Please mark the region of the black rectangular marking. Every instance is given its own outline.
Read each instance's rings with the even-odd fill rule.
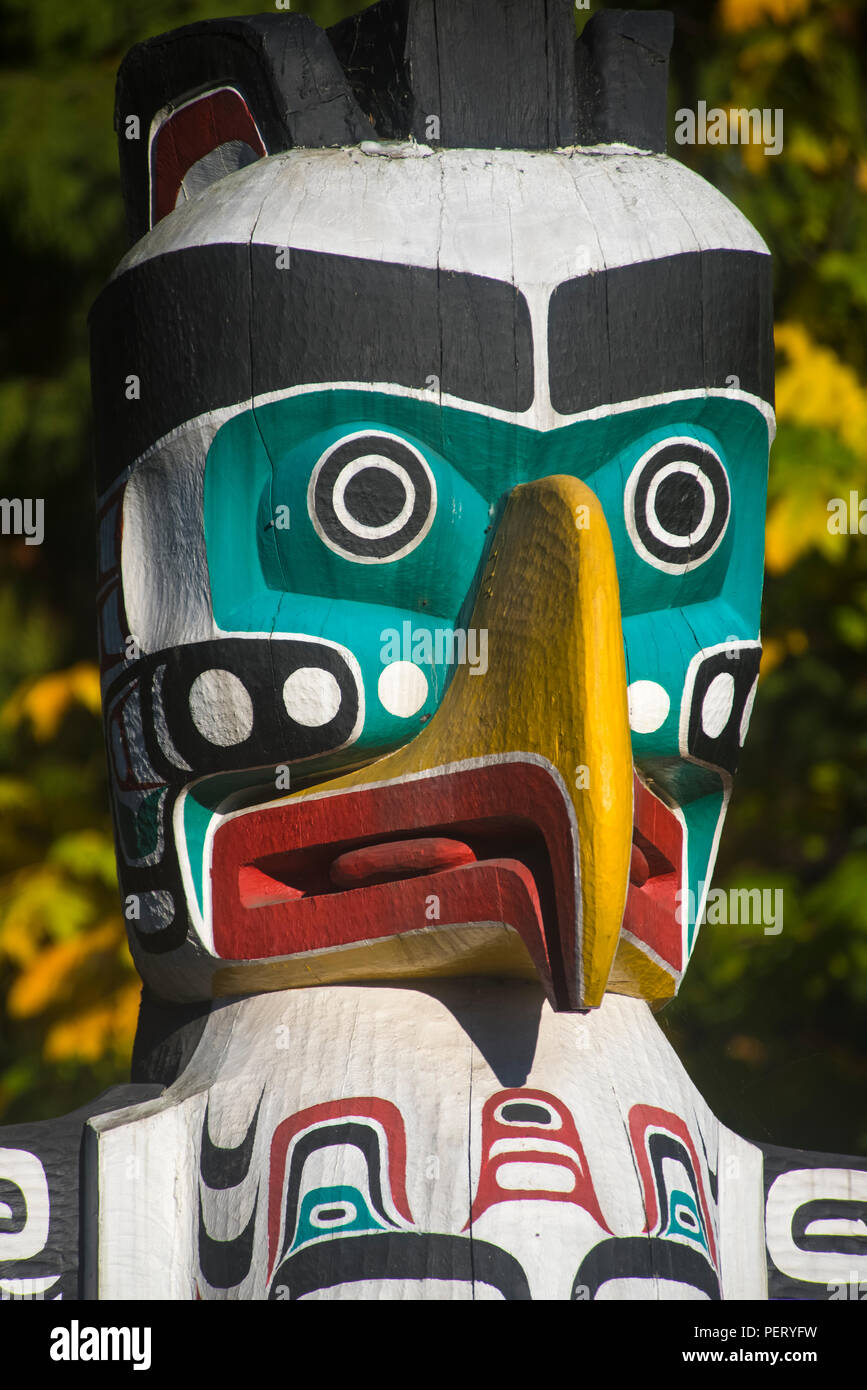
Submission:
[[[137,456],[169,431],[206,412],[298,385],[337,382],[389,383],[422,390],[436,376],[443,393],[506,411],[525,412],[533,400],[532,328],[526,299],[509,283],[470,274],[292,249],[284,269],[278,264],[279,248],[261,245],[221,244],[184,249],[148,260],[109,283],[93,308],[91,322],[96,461],[100,494]],[[127,378],[134,374],[140,381],[140,399],[127,399]]]
[[[572,415],[603,405],[676,391],[736,386],[773,404],[773,335],[771,259],[766,255],[749,251],[718,250],[678,254],[598,272],[561,283],[551,298],[548,328],[551,400],[559,414]]]

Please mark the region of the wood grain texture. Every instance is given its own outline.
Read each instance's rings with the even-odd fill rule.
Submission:
[[[833,1289],[856,1290],[861,1253],[813,1223],[854,1221],[864,1208],[865,1159],[756,1146],[734,1135],[715,1119],[641,1002],[609,996],[600,1010],[583,1018],[554,1013],[532,984],[454,981],[424,988],[323,988],[234,1002],[210,1016],[203,1044],[185,1074],[159,1098],[90,1120],[86,1167],[97,1178],[102,1202],[94,1220],[93,1295],[103,1299],[451,1301],[572,1301],[827,1299]]]
[[[608,9],[592,14],[577,45],[580,98],[579,143],[620,143],[659,152],[666,149],[668,60],[674,33],[674,16],[666,11],[643,11]]]

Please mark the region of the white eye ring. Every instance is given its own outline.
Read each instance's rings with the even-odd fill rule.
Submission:
[[[669,574],[683,574],[697,568],[714,554],[727,532],[731,509],[731,498],[727,473],[719,456],[705,443],[689,436],[671,438],[656,444],[642,455],[631,471],[624,490],[624,514],[627,530],[636,552],[653,567]],[[660,488],[675,478],[692,481],[692,498],[681,497],[687,527],[674,529],[671,514],[660,516]]]
[[[400,531],[412,515],[416,498],[416,489],[405,468],[382,455],[372,453],[363,455],[343,467],[335,483],[332,498],[333,509],[338,520],[351,535],[366,539],[386,538]],[[348,510],[345,499],[346,488],[355,476],[369,469],[389,473],[397,479],[404,489],[405,500],[399,513],[390,521],[378,526],[366,525],[355,518]]]
[[[307,496],[308,515],[318,536],[328,548],[345,559],[361,564],[389,564],[409,554],[427,537],[437,511],[437,489],[432,470],[420,450],[401,437],[377,430],[360,430],[337,439],[318,460],[310,478]],[[355,479],[366,473],[381,484],[392,479],[402,496],[393,514],[375,520],[377,511],[376,482],[361,482],[361,494],[367,486],[367,502],[373,501],[367,516],[355,514],[347,499],[347,492]]]

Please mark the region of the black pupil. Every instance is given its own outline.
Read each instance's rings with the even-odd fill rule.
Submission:
[[[406,501],[405,487],[398,477],[378,466],[372,465],[364,468],[354,475],[345,488],[344,501],[347,511],[361,525],[376,527],[387,525],[399,515]]]
[[[664,479],[657,489],[655,499],[655,512],[660,525],[670,533],[679,536],[690,536],[696,531],[703,517],[705,508],[705,494],[696,476],[678,471]]]

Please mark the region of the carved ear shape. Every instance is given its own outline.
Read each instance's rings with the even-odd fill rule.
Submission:
[[[115,122],[120,146],[121,177],[131,239],[136,240],[180,202],[261,156],[297,146],[318,147],[356,144],[372,134],[458,147],[539,149],[571,144],[622,143],[659,151],[665,150],[667,67],[674,22],[667,12],[608,10],[591,17],[576,47],[571,0],[404,0],[382,0],[324,33],[304,15],[290,13],[197,23],[135,46],[124,61],[118,79]]]
[[[136,240],[181,202],[262,156],[297,146],[318,147],[357,143],[371,134],[371,124],[362,114],[325,34],[306,16],[290,13],[197,23],[134,46],[122,64],[117,82],[115,122],[119,143],[122,186],[131,241]]]
[[[267,153],[260,131],[243,97],[233,87],[223,87],[194,98],[178,108],[166,107],[155,116],[151,124],[149,157],[150,169],[150,224],[154,225],[183,201],[193,196],[228,174],[256,161]]]

